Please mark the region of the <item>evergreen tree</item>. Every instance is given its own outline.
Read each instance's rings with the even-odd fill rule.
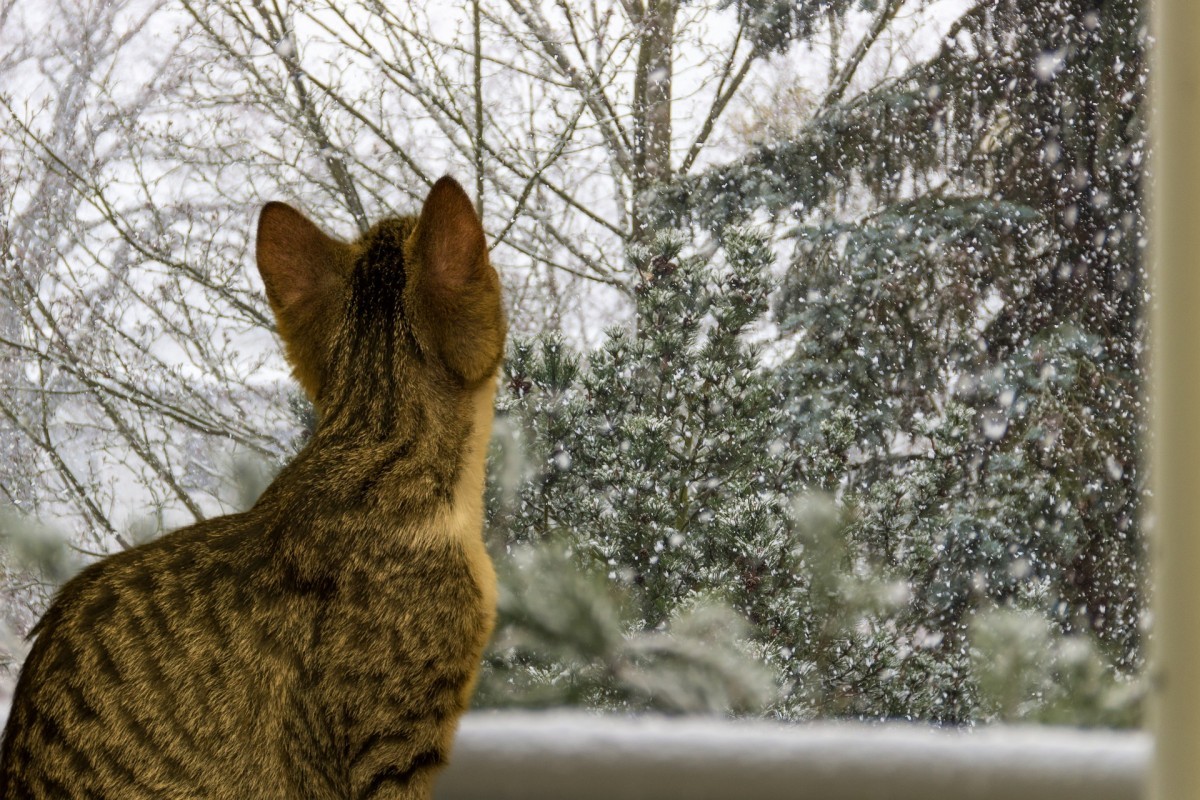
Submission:
[[[969,623],[976,609],[1000,606],[1035,609],[1061,633],[1097,634],[1106,659],[1125,675],[1142,663],[1143,543],[1138,524],[1144,479],[1139,441],[1143,432],[1142,315],[1145,225],[1140,184],[1145,151],[1145,21],[1134,0],[989,0],[977,3],[955,24],[939,53],[898,80],[837,104],[807,122],[793,139],[765,144],[736,163],[680,184],[663,198],[666,218],[716,230],[759,209],[799,221],[788,233],[796,252],[776,304],[776,316],[794,349],[785,369],[792,443],[813,455],[798,467],[809,483],[837,486],[853,516],[849,533],[879,567],[909,587],[908,628],[934,634],[947,664],[963,675],[970,669]],[[947,719],[972,717],[975,700],[947,697]],[[839,441],[828,438],[829,423],[853,411],[853,433]]]
[[[775,689],[767,708],[781,717],[917,718],[959,722],[997,717],[1130,722],[1138,693],[1115,679],[1111,662],[1086,631],[1065,636],[1060,621],[1042,659],[1035,654],[1006,671],[993,668],[1007,646],[1046,639],[1049,617],[1007,612],[998,604],[1046,609],[1057,569],[1074,557],[1078,533],[1067,526],[1050,527],[1059,489],[1012,453],[996,452],[987,466],[978,460],[976,411],[958,398],[920,420],[921,447],[895,455],[886,471],[869,459],[881,457],[888,406],[863,404],[871,381],[888,381],[887,374],[842,351],[825,363],[835,374],[863,368],[857,382],[828,380],[839,392],[787,394],[804,385],[797,372],[808,337],[778,369],[765,362],[762,344],[771,254],[761,238],[737,230],[723,232],[719,250],[684,256],[678,237],[662,236],[633,258],[642,278],[633,330],[615,328],[586,360],[555,337],[517,344],[509,361],[493,470],[490,526],[506,572],[500,631],[481,697],[488,704],[565,702],[618,708],[749,709],[754,692],[736,680],[737,648],[730,636],[694,640],[696,610],[714,601],[730,606],[746,623],[753,654],[771,671]],[[1042,343],[1039,361],[1014,359],[1004,382],[1037,385],[1046,407],[1076,381],[1077,350],[1093,347],[1087,338],[1064,336]],[[652,666],[635,658],[645,637],[668,633],[673,656]],[[657,676],[652,692],[640,678],[631,682],[630,662]],[[1015,514],[1015,494],[1024,496],[1024,515]]]
[[[648,248],[634,248],[632,259],[640,277],[635,330],[610,329],[602,346],[583,362],[564,342],[551,338],[516,344],[508,363],[508,396],[501,401],[499,425],[508,450],[500,452],[491,526],[509,545],[566,536],[578,561],[599,571],[629,595],[635,629],[648,632],[667,626],[682,610],[711,597],[729,604],[752,624],[756,641],[773,653],[799,650],[812,622],[804,607],[804,569],[788,519],[796,462],[778,437],[784,426],[782,396],[756,345],[745,334],[765,313],[771,252],[759,237],[733,230],[723,240],[724,266],[719,270],[708,256],[682,255],[680,239],[660,234]],[[503,464],[527,465],[528,472],[513,476]]]
[[[759,711],[773,696],[770,672],[753,658],[744,645],[745,622],[726,606],[707,598],[677,609],[667,625],[646,631],[624,588],[615,585],[593,568],[582,567],[572,548],[557,540],[534,546],[522,544],[498,561],[501,580],[497,633],[485,663],[474,705],[479,706],[542,706],[575,705],[624,710],[653,710],[666,713]]]

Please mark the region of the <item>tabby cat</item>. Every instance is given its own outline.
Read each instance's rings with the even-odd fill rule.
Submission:
[[[0,755],[0,798],[427,798],[469,698],[495,615],[495,577],[481,538],[484,462],[505,332],[498,277],[489,263],[483,231],[467,194],[448,176],[433,185],[418,218],[385,219],[352,244],[335,240],[287,204],[269,203],[259,216],[257,261],[294,373],[317,408],[320,420],[309,442],[249,511],[199,523],[96,563],[63,587],[35,630],[37,637],[20,676]]]

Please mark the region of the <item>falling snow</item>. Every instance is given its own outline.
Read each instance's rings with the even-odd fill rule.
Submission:
[[[0,655],[15,675],[26,634],[56,587],[87,560],[147,541],[169,529],[248,506],[320,421],[292,380],[253,267],[253,215],[267,199],[294,201],[343,238],[384,214],[407,213],[428,182],[447,169],[475,188],[507,295],[511,347],[500,380],[488,484],[488,540],[500,573],[499,625],[475,702],[482,706],[565,704],[604,708],[974,723],[1003,720],[1127,726],[1139,724],[1149,625],[1145,594],[1144,502],[1146,65],[1145,16],[1135,3],[938,0],[889,17],[890,3],[669,3],[672,19],[633,24],[618,3],[482,2],[481,62],[473,62],[471,15],[369,4],[192,4],[197,15],[151,0],[61,3],[0,13],[0,281],[0,439],[5,598]]]

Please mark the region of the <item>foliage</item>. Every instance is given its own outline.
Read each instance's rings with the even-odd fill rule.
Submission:
[[[565,540],[576,563],[608,575],[607,588],[628,597],[630,637],[659,630],[699,597],[720,597],[745,618],[756,653],[775,675],[772,713],[788,718],[840,716],[971,721],[996,717],[1126,722],[1136,719],[1137,693],[1086,627],[1060,642],[1048,632],[1072,629],[1070,613],[1057,612],[1056,582],[1077,556],[1084,535],[1076,518],[1059,508],[1062,486],[1028,462],[1042,451],[1029,421],[1068,396],[1082,358],[1094,357],[1094,342],[1065,330],[1035,344],[1039,354],[1011,360],[1005,386],[1024,381],[1032,397],[1022,409],[1008,408],[1005,434],[1030,445],[990,454],[986,469],[979,460],[977,411],[957,398],[924,418],[907,451],[896,455],[886,472],[869,462],[873,453],[896,444],[887,436],[891,407],[832,392],[789,397],[783,392],[799,385],[796,356],[770,367],[754,337],[764,319],[770,251],[760,237],[734,229],[723,234],[719,252],[684,256],[678,237],[661,236],[652,248],[634,256],[646,282],[640,291],[635,330],[613,329],[587,359],[554,337],[516,344],[508,365],[508,394],[502,401],[490,520],[497,547]],[[545,588],[525,595],[520,615],[507,615],[502,640],[541,641],[546,660],[504,658],[508,693],[486,693],[488,703],[515,703],[534,683],[539,701],[611,704],[591,673],[619,656],[627,640],[587,635],[597,624],[574,622],[568,608],[606,609],[604,602]],[[1040,618],[1048,644],[1009,675],[978,658],[999,640],[977,635],[981,609],[1002,609],[1014,619]],[[866,365],[859,385],[842,373],[828,380],[846,389],[887,386],[887,367]],[[1054,692],[1038,690],[1014,704],[1006,675],[1021,686],[1051,684],[1070,667],[1080,674]],[[843,355],[825,365],[849,369],[857,359]],[[556,640],[542,618],[558,619]]]
[[[987,701],[983,713],[983,719],[1022,720],[1052,724],[1125,726],[1136,724],[1141,688],[1139,683],[1123,679],[1115,680],[1090,636],[1077,634],[1063,635],[1044,615],[1035,610],[991,609],[978,613],[971,623],[971,660],[973,671]]]
[[[1138,671],[1144,659],[1144,544],[1138,524],[1145,482],[1140,443],[1144,433],[1144,211],[1141,182],[1145,151],[1145,13],[1136,1],[978,2],[955,24],[936,55],[902,76],[816,114],[789,140],[766,143],[736,162],[682,182],[663,196],[664,217],[713,230],[763,209],[785,225],[795,252],[776,304],[776,317],[795,347],[783,372],[796,442],[816,452],[801,469],[809,483],[839,486],[860,509],[853,536],[914,593],[915,615],[956,647],[965,640],[973,613],[994,603],[1036,610],[1062,635],[1097,635],[1102,656],[1125,676]],[[849,409],[854,415],[844,452],[826,433]],[[823,447],[844,453],[845,472],[833,471]]]
[[[521,545],[501,562],[501,591],[499,601],[499,631],[485,666],[475,705],[578,705],[625,710],[654,710],[673,713],[692,712],[757,711],[771,696],[770,673],[740,644],[745,622],[720,602],[701,598],[674,613],[666,624],[647,631],[627,608],[629,599],[597,573],[581,571],[572,552],[555,541],[539,547]]]

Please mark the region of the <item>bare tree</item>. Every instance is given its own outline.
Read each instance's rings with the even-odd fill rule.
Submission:
[[[77,548],[95,555],[134,543],[142,516],[150,515],[156,528],[195,520],[228,507],[229,489],[219,481],[231,446],[270,457],[285,450],[270,428],[290,425],[275,383],[256,386],[251,376],[265,363],[261,355],[241,356],[234,338],[269,325],[261,303],[243,274],[244,239],[222,258],[215,249],[229,242],[214,234],[227,224],[229,213],[217,199],[179,201],[173,195],[192,167],[175,147],[172,105],[186,84],[182,35],[163,37],[163,29],[175,20],[158,0],[96,2],[80,7],[64,0],[56,8],[0,7],[0,60],[6,90],[0,97],[0,171],[5,176],[0,217],[0,431],[4,445],[3,500],[28,514],[50,518],[74,535]],[[38,586],[14,574],[13,585]]]
[[[0,449],[0,500],[60,524],[81,550],[94,555],[125,547],[158,530],[229,510],[241,501],[234,461],[245,456],[271,461],[286,457],[307,423],[273,339],[273,325],[248,257],[254,214],[265,199],[289,198],[337,233],[361,231],[383,214],[411,212],[436,176],[448,171],[470,175],[508,287],[514,328],[526,332],[562,328],[585,337],[621,311],[639,277],[627,267],[627,249],[647,233],[655,188],[721,157],[723,122],[756,73],[792,39],[835,24],[850,2],[792,1],[782,29],[768,29],[750,5],[686,4],[673,0],[476,0],[460,9],[431,10],[370,0],[218,0],[55,0],[43,7],[0,0]],[[830,76],[829,92],[844,92],[877,32],[874,26]],[[6,586],[22,588],[28,610],[41,603],[36,576],[11,571]]]
[[[450,169],[472,173],[498,255],[522,304],[544,311],[565,280],[571,294],[594,298],[580,281],[626,293],[637,279],[626,270],[625,247],[645,235],[654,188],[699,166],[726,112],[756,67],[782,45],[764,40],[750,11],[689,5],[673,0],[601,0],[568,4],[559,0],[478,0],[459,12],[380,3],[193,2],[182,4],[207,38],[207,51],[243,83],[235,104],[257,109],[256,120],[267,120],[279,146],[259,149],[260,164],[277,174],[273,181],[311,198],[316,188],[326,204],[320,211],[332,222],[352,221],[362,228],[365,216],[407,209],[438,173]]]

